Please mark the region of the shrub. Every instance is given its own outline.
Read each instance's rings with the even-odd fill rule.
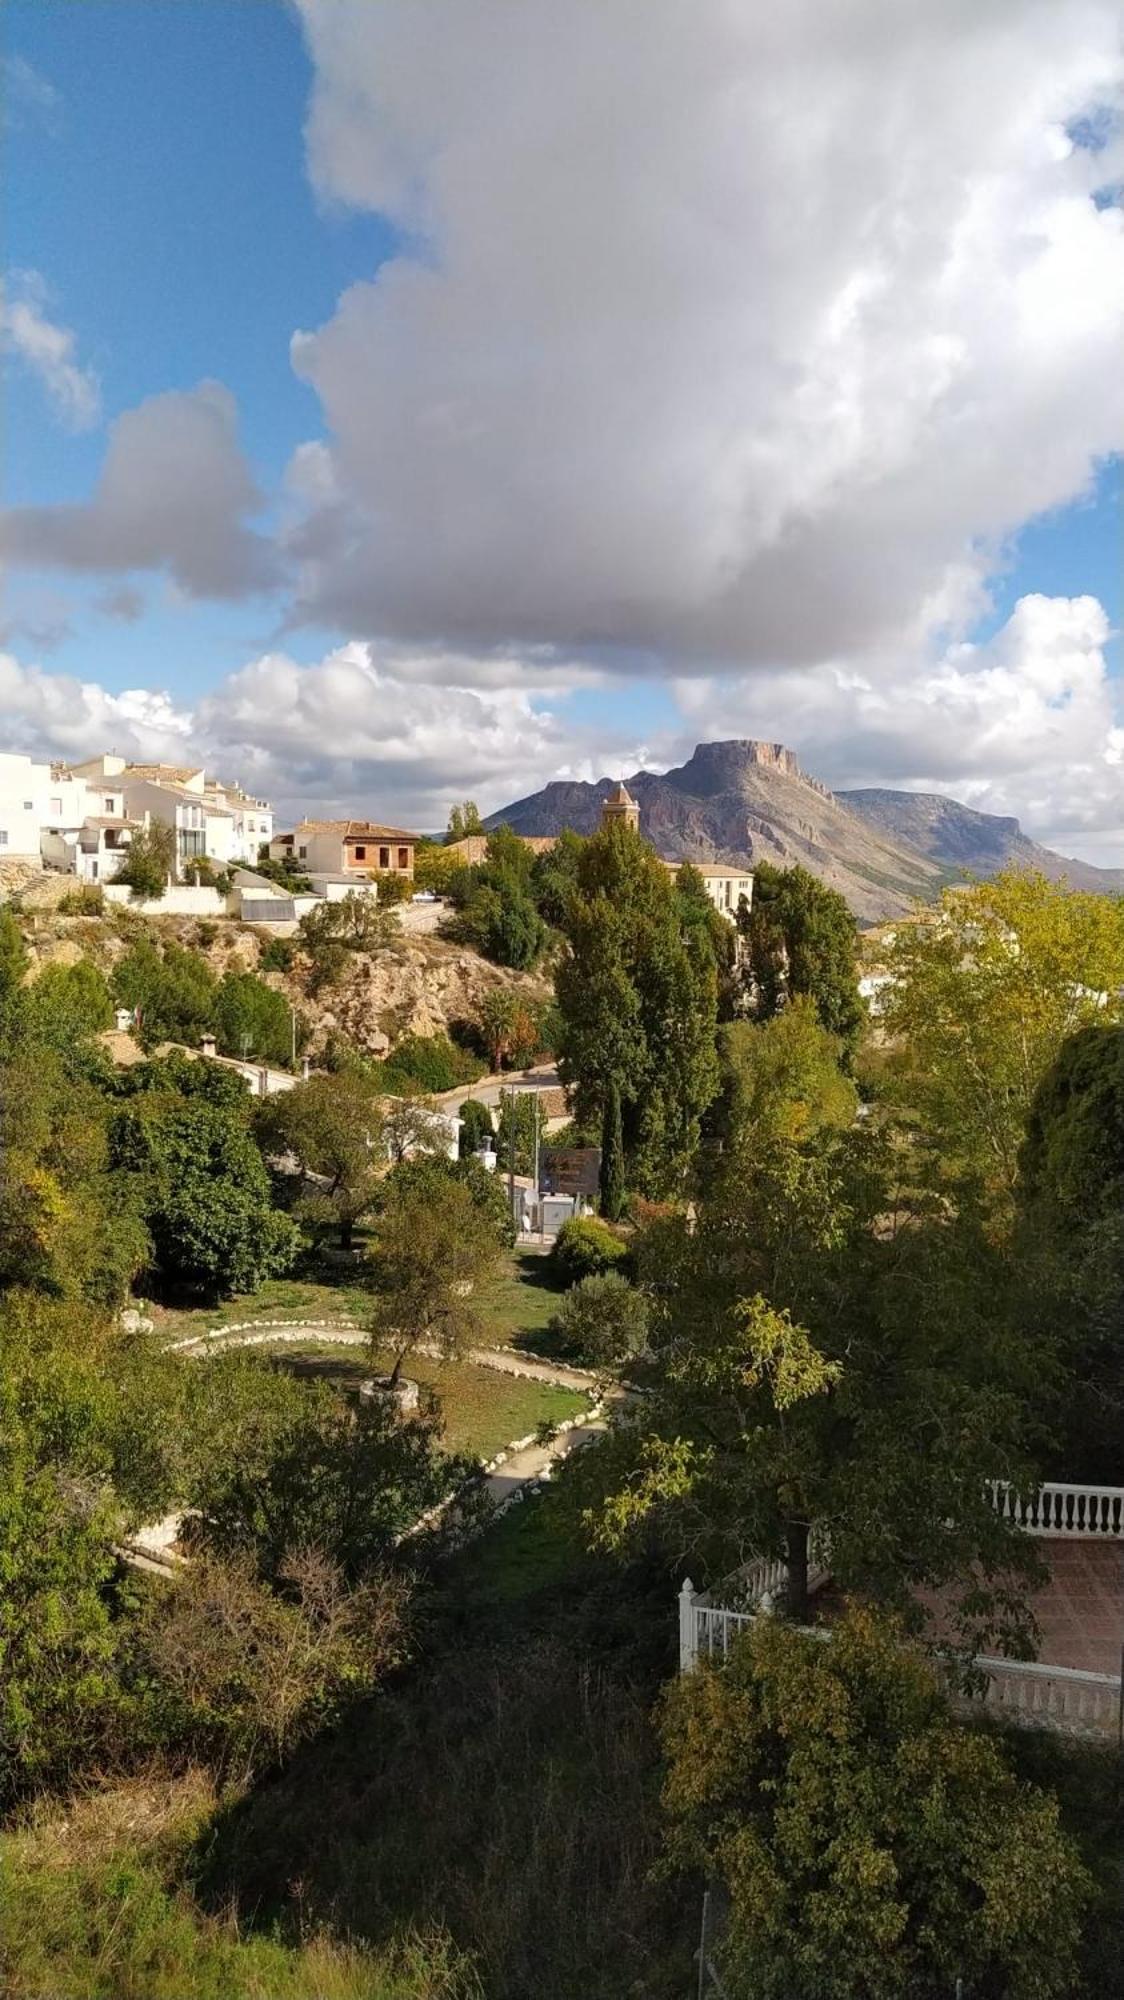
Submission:
[[[293,1020],[290,1005],[283,995],[250,972],[226,972],[215,996],[214,1020],[220,1050],[226,1054],[288,1066],[293,1058]]]
[[[369,878],[377,887],[378,902],[385,909],[393,908],[409,900],[412,893],[412,878],[398,872],[372,870]]]
[[[115,880],[128,886],[135,900],[161,899],[175,868],[176,838],[173,827],[157,822],[134,834],[125,859]]]
[[[566,1285],[573,1285],[586,1278],[621,1269],[629,1260],[628,1248],[605,1223],[594,1216],[574,1218],[564,1223],[555,1240],[549,1256],[549,1263],[556,1279]]]
[[[57,906],[58,915],[67,916],[100,916],[104,910],[104,895],[101,885],[90,883],[83,883],[63,895]]]
[[[478,1057],[457,1046],[445,1035],[424,1036],[411,1034],[402,1038],[382,1066],[381,1082],[386,1091],[393,1095],[410,1095],[420,1091],[431,1094],[438,1094],[475,1081],[485,1072],[485,1066]]]
[[[462,1158],[474,1156],[481,1148],[485,1140],[494,1137],[494,1127],[492,1113],[489,1107],[479,1100],[470,1097],[458,1108],[461,1121],[460,1150]]]
[[[295,953],[294,944],[289,940],[270,936],[262,946],[258,965],[262,971],[274,971],[286,974],[292,969]]]
[[[616,1270],[582,1279],[569,1290],[547,1328],[553,1352],[597,1365],[617,1366],[643,1351],[647,1343],[648,1309],[646,1298]]]

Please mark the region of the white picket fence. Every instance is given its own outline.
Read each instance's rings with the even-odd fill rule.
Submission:
[[[1031,1498],[1021,1499],[1005,1481],[991,1482],[994,1503],[998,1512],[1030,1534],[1050,1538],[1085,1539],[1124,1538],[1124,1487],[1046,1482]]]

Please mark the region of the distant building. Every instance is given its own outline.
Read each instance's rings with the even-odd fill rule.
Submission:
[[[396,828],[362,820],[304,820],[292,832],[275,835],[269,842],[270,859],[290,863],[300,872],[315,875],[364,877],[373,872],[400,874],[412,879],[417,836]]]
[[[601,814],[602,825],[620,822],[629,826],[634,831],[639,832],[640,822],[640,807],[628,791],[624,783],[620,782],[608,795],[603,804]]]
[[[739,907],[743,897],[748,907],[752,905],[753,875],[749,868],[699,861],[687,863],[665,863],[674,875],[683,864],[693,866],[702,879],[707,894],[715,908],[732,922],[736,922]]]
[[[480,865],[486,859],[488,834],[467,836],[457,841],[446,844],[444,851],[458,858],[469,866]],[[517,835],[521,843],[535,856],[550,851],[555,846],[556,836],[535,836]]]
[[[35,763],[29,756],[15,753],[0,754],[0,860],[16,859],[40,862],[42,830],[47,817],[47,805],[51,772],[48,763]]]
[[[176,836],[176,874],[182,877],[189,862],[206,857],[225,868],[232,863],[255,863],[273,831],[273,814],[268,802],[245,793],[242,787],[207,779],[203,764],[130,763],[115,753],[105,753],[68,767],[71,780],[84,781],[91,792],[100,786],[120,792],[128,819],[143,823],[155,821],[172,826]]]

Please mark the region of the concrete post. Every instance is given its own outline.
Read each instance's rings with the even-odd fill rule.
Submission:
[[[690,1672],[697,1664],[698,1653],[695,1608],[696,1594],[691,1580],[687,1578],[683,1582],[679,1595],[679,1621],[680,1673]]]

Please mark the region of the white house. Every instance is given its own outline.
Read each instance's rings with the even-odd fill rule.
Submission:
[[[0,753],[0,860],[17,859],[40,863],[42,832],[47,814],[47,802],[50,784],[50,766],[46,763],[36,763],[28,756],[17,753]]]
[[[740,902],[743,896],[748,906],[752,904],[753,874],[747,866],[734,867],[723,864],[700,861],[691,862],[701,877],[708,897],[716,909],[731,922],[736,922]],[[681,863],[668,863],[672,873],[677,873]]]
[[[273,836],[273,811],[267,801],[246,793],[240,784],[228,785],[216,780],[205,781],[203,792],[205,802],[217,808],[225,808],[232,813],[231,859],[253,867],[259,859],[263,845],[268,846]]]
[[[186,862],[206,856],[224,868],[232,863],[256,863],[262,844],[272,838],[273,814],[268,803],[245,792],[242,787],[208,779],[203,764],[129,763],[115,753],[106,753],[70,767],[75,777],[85,778],[88,784],[115,781],[123,793],[127,812],[133,819],[155,821],[173,826],[176,834],[177,874],[183,875]]]
[[[124,861],[132,838],[141,823],[130,818],[127,811],[119,779],[79,776],[65,765],[51,766],[47,809],[41,841],[43,863],[91,883],[113,881]]]

